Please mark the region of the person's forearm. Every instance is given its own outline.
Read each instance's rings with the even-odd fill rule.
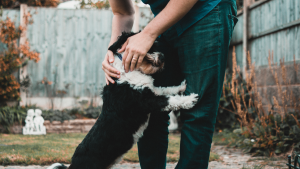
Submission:
[[[143,31],[145,33],[155,38],[157,37],[165,31],[176,23],[187,14],[190,9],[195,5],[198,0],[170,0],[166,7],[147,25]]]
[[[110,46],[115,42],[117,41],[118,36],[120,36],[122,32],[130,32],[132,28],[134,19],[134,15],[123,15],[115,14],[112,21],[112,32],[111,39],[109,45]]]

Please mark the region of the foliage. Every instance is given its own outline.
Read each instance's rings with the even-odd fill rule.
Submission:
[[[239,122],[238,120],[239,116],[235,114],[234,110],[234,106],[237,106],[231,101],[235,98],[233,98],[233,94],[231,92],[230,85],[227,85],[232,81],[232,77],[230,73],[227,72],[229,71],[227,68],[226,72],[224,82],[222,95],[220,99],[218,113],[216,120],[215,129],[217,131],[221,131],[225,129],[232,130],[238,127],[239,127]],[[240,87],[244,88],[248,87],[245,84],[247,83],[242,79],[240,75],[239,75],[235,77],[239,82],[241,85]],[[249,100],[249,98],[250,97],[246,97],[246,101],[248,104]],[[250,96],[248,95],[250,94],[246,93],[247,96]]]
[[[95,3],[90,0],[86,1],[87,0],[81,0],[80,7],[81,8],[90,8],[105,9],[109,9],[110,7],[109,1],[107,0],[99,1]]]
[[[0,6],[4,7],[5,8],[14,8],[19,7],[20,4],[28,4],[26,5],[31,6],[48,7],[56,7],[59,3],[61,1],[57,0],[1,0],[0,2]]]
[[[10,132],[9,129],[9,127],[13,125],[16,122],[20,123],[18,124],[22,124],[22,121],[23,123],[26,117],[26,112],[19,107],[15,108],[5,107],[0,107],[0,124],[3,126],[5,131]]]
[[[281,75],[282,82],[279,82],[279,78],[277,74],[274,70],[273,55],[271,53],[269,57],[269,69],[273,76],[276,82],[278,99],[274,95],[272,100],[267,106],[268,111],[264,107],[261,95],[267,93],[259,92],[255,80],[255,65],[251,63],[251,60],[249,52],[247,58],[249,70],[245,70],[245,80],[241,80],[240,75],[240,69],[237,67],[235,51],[234,50],[232,59],[233,63],[232,73],[231,77],[236,77],[229,80],[225,79],[223,91],[223,97],[220,103],[220,108],[227,113],[228,117],[219,112],[218,119],[224,118],[222,122],[218,127],[231,127],[230,122],[227,126],[222,124],[226,122],[226,118],[232,121],[234,116],[240,124],[240,128],[233,131],[239,135],[237,140],[234,144],[239,147],[243,148],[254,155],[259,155],[272,156],[292,150],[296,154],[300,154],[300,123],[298,117],[299,114],[296,109],[299,104],[294,96],[292,91],[289,90],[289,84],[286,75],[286,69],[283,61],[280,62]],[[289,111],[287,104],[294,105],[293,112]],[[298,69],[298,65],[294,61],[294,67],[296,73]],[[285,90],[282,89],[281,83],[285,83]]]
[[[95,3],[92,4],[92,7],[94,7],[98,9],[106,9],[110,8],[110,5],[108,0],[103,0],[105,1],[99,1]]]
[[[15,23],[8,18],[5,20],[0,20],[0,41],[6,48],[6,50],[0,52],[0,103],[3,105],[6,101],[13,100],[18,100],[20,97],[19,90],[21,86],[20,83],[24,86],[28,85],[28,78],[22,77],[26,80],[19,82],[18,81],[13,74],[17,72],[21,68],[25,66],[29,60],[33,60],[38,63],[39,59],[39,53],[30,50],[30,46],[28,41],[23,45],[18,44],[19,39],[22,35],[22,32],[25,31],[26,26],[24,27],[20,26],[16,28]],[[27,25],[31,22],[29,19],[30,15],[29,13],[25,15],[25,25]]]
[[[58,110],[42,110],[42,116],[45,120],[49,120],[50,122],[55,121],[60,121],[62,122],[66,120],[81,119],[92,119],[90,118],[96,119],[100,115],[102,108],[100,107],[90,107],[88,108],[83,110],[83,111],[79,108],[70,109]],[[21,107],[17,106],[19,107],[0,107],[0,126],[4,127],[4,132],[10,133],[9,128],[11,126],[16,123],[23,125],[25,124],[25,120],[27,113],[28,109],[34,109],[39,108],[34,106],[26,107]]]

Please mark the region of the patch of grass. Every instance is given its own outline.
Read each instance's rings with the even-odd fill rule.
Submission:
[[[169,137],[169,143],[167,153],[167,162],[178,162],[179,158],[180,140],[180,134],[170,134]],[[133,162],[139,162],[137,145],[136,145],[126,154],[125,154],[123,159],[124,161]],[[211,152],[210,155],[209,161],[218,161],[220,160],[220,156],[218,154]]]
[[[243,166],[243,168],[241,169],[263,169],[266,167],[262,165],[255,165],[251,167]]]
[[[54,162],[70,163],[73,152],[74,153],[75,149],[80,142],[84,138],[85,134],[48,134],[45,136],[30,136],[6,134],[0,134],[0,143],[1,141],[0,150],[0,165],[32,165],[34,164],[39,165],[43,165],[50,164]]]
[[[56,162],[65,163],[71,163],[71,158],[76,148],[85,136],[87,134],[81,133],[73,133],[71,134],[48,134],[44,136],[30,136],[22,135],[4,134],[0,134],[0,165],[48,165]],[[179,158],[180,136],[179,134],[169,134],[169,146],[167,154],[167,162],[177,162]],[[124,156],[123,160],[129,162],[139,162],[137,145],[133,145],[135,146]],[[219,161],[219,156],[215,153],[211,153],[209,161]]]
[[[219,133],[215,133],[213,137],[213,143],[216,145],[232,145],[230,144],[235,143],[239,140],[241,140],[240,136],[239,136],[236,134],[232,132],[223,132]]]

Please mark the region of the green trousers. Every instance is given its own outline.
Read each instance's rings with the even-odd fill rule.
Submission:
[[[236,7],[235,0],[222,0],[208,15],[196,23],[181,35],[177,36],[176,30],[172,28],[168,30],[158,39],[159,43],[159,48],[165,55],[166,59],[164,71],[153,76],[155,86],[168,86],[179,85],[186,78],[187,86],[185,94],[197,93],[200,99],[194,108],[187,110],[181,110],[181,118],[183,125],[181,133],[180,156],[176,169],[207,169],[209,158],[212,140],[218,107],[221,94],[227,61],[229,45],[233,30],[236,22]],[[168,146],[168,123],[169,117],[167,113],[152,113],[150,119],[148,128],[145,130],[144,135],[138,142],[138,148],[140,163],[142,169],[166,169],[166,154]]]

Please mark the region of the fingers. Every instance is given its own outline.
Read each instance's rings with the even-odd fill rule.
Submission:
[[[114,62],[114,56],[112,51],[108,51],[107,53],[109,62],[112,63]]]
[[[108,86],[109,84],[109,82],[114,83],[114,80],[110,77],[120,78],[120,72],[109,64],[114,62],[114,56],[112,52],[110,51],[108,51],[103,62],[102,63],[102,68],[105,74],[105,81]]]
[[[126,46],[127,46],[129,41],[127,40],[123,45],[121,48],[121,49],[118,50],[118,53],[124,52],[126,48]]]
[[[104,59],[104,61],[102,63],[102,69],[105,71],[106,70],[110,72],[111,73],[119,75],[120,73],[120,72],[109,64],[108,59]]]
[[[126,58],[126,61],[124,58],[125,62],[124,67],[126,73],[128,73],[130,64],[132,59],[133,55],[130,51]]]
[[[105,81],[108,86],[109,84],[108,80],[105,75]]]
[[[137,68],[139,68],[141,65],[144,58],[144,56],[140,56],[138,59],[138,61],[136,67]]]
[[[107,80],[113,84],[115,83],[113,79],[109,76],[106,74],[105,75]]]
[[[129,52],[127,51],[129,50],[126,50],[123,55],[122,62],[123,67],[125,64],[125,62],[127,58]]]
[[[131,62],[130,67],[130,71],[133,71],[135,68],[137,62],[139,58],[140,57],[136,54],[135,54],[132,59]]]
[[[113,73],[113,72],[108,70],[103,67],[102,68],[107,75],[111,77],[120,78],[120,75],[115,73]]]

